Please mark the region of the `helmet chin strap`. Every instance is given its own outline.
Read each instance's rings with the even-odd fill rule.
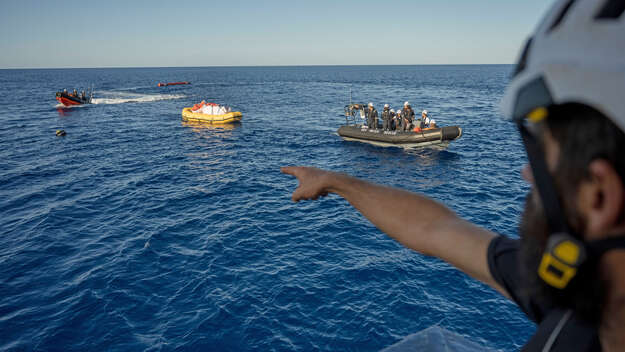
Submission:
[[[535,136],[528,129],[522,121],[518,121],[518,127],[526,149],[533,174],[535,184],[543,206],[550,232],[547,242],[538,270],[539,277],[549,285],[558,289],[565,290],[578,273],[580,267],[589,262],[596,263],[601,256],[612,249],[625,249],[625,236],[613,237],[587,242],[578,234],[572,232],[567,222],[556,192],[556,188],[544,157],[544,152]]]
[[[587,243],[587,247],[590,255],[596,258],[600,258],[604,254],[609,251],[613,249],[625,249],[625,234],[615,237],[611,237],[598,240],[591,241]]]
[[[518,127],[525,146],[533,175],[535,184],[543,206],[549,227],[550,233],[564,233],[571,234],[569,227],[559,202],[554,183],[544,158],[544,153],[535,137],[531,133],[523,123],[523,121],[518,121]]]

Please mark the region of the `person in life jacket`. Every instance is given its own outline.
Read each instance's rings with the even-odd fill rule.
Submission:
[[[421,123],[421,127],[422,129],[429,128],[436,128],[436,121],[428,116],[428,112],[427,110],[423,110],[422,112]]]
[[[397,115],[394,109],[390,109],[390,115],[391,119],[390,124],[390,130],[393,131],[397,129],[398,122]]]
[[[402,124],[402,130],[405,131],[409,131],[412,127],[412,122],[413,124],[415,114],[408,101],[404,102],[404,107],[402,111],[402,115],[403,119]]]
[[[300,186],[291,194],[294,201],[315,199],[333,192],[346,199],[378,228],[407,247],[427,255],[439,257],[475,278],[489,285],[514,302],[537,326],[535,333],[525,344],[522,351],[616,351],[625,348],[625,157],[625,98],[625,3],[621,0],[556,0],[524,47],[501,103],[503,115],[515,122],[523,141],[530,163],[522,171],[522,176],[532,185],[519,226],[520,239],[499,235],[460,218],[444,205],[423,195],[372,183],[341,173],[306,167],[282,167],[281,172],[297,177]]]
[[[403,129],[402,123],[403,123],[402,109],[400,108],[399,107],[396,111],[395,118],[395,129],[398,131],[402,131]]]
[[[367,116],[368,128],[373,129],[377,129],[378,125],[378,113],[376,109],[374,108],[373,103],[370,102],[368,105]]]
[[[392,120],[389,104],[385,104],[384,107],[382,114],[383,125],[383,129],[384,131],[388,131],[392,128],[390,128]]]

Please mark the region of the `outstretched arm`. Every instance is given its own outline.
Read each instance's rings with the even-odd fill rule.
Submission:
[[[507,297],[506,292],[493,278],[488,267],[487,260],[488,245],[495,235],[491,232],[462,219],[445,206],[429,198],[407,191],[375,184],[344,174],[308,167],[282,167],[281,171],[296,177],[301,182],[291,197],[295,201],[310,199],[316,199],[329,193],[335,193],[344,198],[357,209],[378,228],[407,247],[424,254],[441,258],[471,276],[491,286]]]

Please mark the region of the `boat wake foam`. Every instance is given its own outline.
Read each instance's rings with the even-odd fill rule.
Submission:
[[[100,91],[96,93],[102,97],[94,98],[93,100],[93,104],[113,104],[134,103],[138,103],[151,102],[163,100],[180,99],[185,97],[184,95],[176,94],[145,94],[131,93],[107,91]]]

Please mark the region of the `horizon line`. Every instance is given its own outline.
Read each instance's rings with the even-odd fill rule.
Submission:
[[[166,68],[250,68],[273,67],[348,67],[359,66],[363,67],[370,66],[467,66],[490,65],[513,65],[516,63],[483,63],[477,64],[473,63],[471,64],[356,64],[352,65],[346,64],[301,64],[287,65],[217,65],[195,66],[107,66],[85,67],[18,67],[0,68],[0,70],[28,70],[51,69],[135,69]]]

